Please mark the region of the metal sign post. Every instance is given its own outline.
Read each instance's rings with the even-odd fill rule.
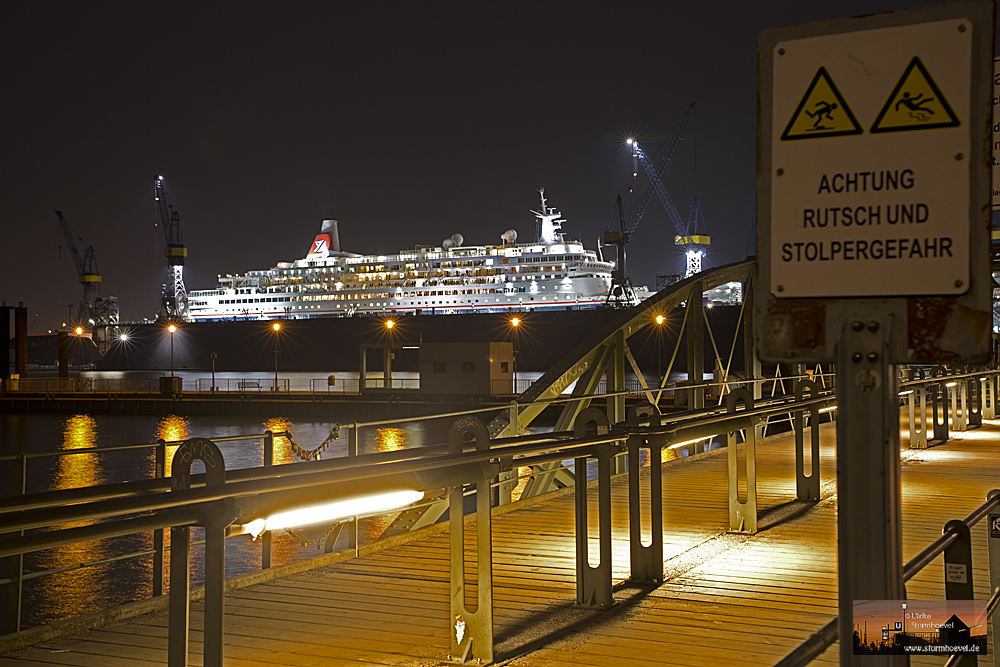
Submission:
[[[989,357],[992,319],[989,258],[993,1],[981,0],[768,30],[758,40],[758,243],[761,278],[755,300],[758,353],[763,361],[792,363],[837,361],[838,425],[837,429],[839,617],[841,665],[861,664],[851,651],[853,600],[904,599],[900,524],[898,363],[984,363]],[[885,656],[863,664],[908,664],[907,656]]]

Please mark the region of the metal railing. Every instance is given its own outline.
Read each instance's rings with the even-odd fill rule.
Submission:
[[[945,524],[942,536],[906,563],[903,569],[903,582],[908,581],[941,554],[945,555],[943,571],[946,599],[965,600],[973,599],[972,588],[973,574],[971,536],[970,530],[994,509],[1000,506],[1000,488],[989,493],[986,501],[964,519],[950,521]],[[804,667],[820,655],[839,638],[839,617],[834,619],[780,661],[775,667]],[[1000,540],[993,536],[994,527],[987,525],[986,530],[989,547],[989,571],[991,596],[988,602],[988,612],[992,617],[994,637],[1000,632],[998,617],[992,615],[1000,597]],[[956,655],[946,663],[952,665],[961,664],[963,656]],[[995,664],[1000,664],[1000,656],[994,651]],[[955,576],[956,565],[962,576]],[[842,641],[840,650],[846,650]]]
[[[196,391],[200,393],[252,393],[256,394],[277,392],[286,393],[290,392],[290,381],[286,378],[253,378],[246,377],[242,378],[230,378],[213,380],[209,378],[198,378],[196,382]]]
[[[87,376],[82,377],[56,378],[13,378],[5,382],[4,391],[8,393],[88,393],[95,394],[102,393],[139,394],[161,393],[159,378],[95,378]]]
[[[515,483],[518,475],[509,472],[529,465],[533,476],[552,476],[545,466],[575,460],[574,471],[591,458],[598,459],[598,484],[607,485],[611,471],[609,460],[647,448],[653,465],[659,464],[661,450],[685,447],[696,454],[699,440],[727,434],[730,453],[730,489],[731,529],[753,531],[756,525],[756,503],[734,497],[735,451],[740,432],[750,448],[757,425],[775,415],[791,413],[811,416],[809,428],[819,429],[819,412],[835,404],[833,392],[818,390],[815,384],[803,379],[798,388],[811,386],[809,398],[781,396],[755,403],[746,389],[736,389],[726,397],[726,404],[682,413],[640,417],[634,408],[627,422],[612,426],[593,408],[581,412],[573,431],[533,434],[485,441],[476,451],[455,450],[454,444],[362,455],[358,452],[360,428],[427,419],[455,418],[453,430],[466,428],[475,414],[497,413],[495,407],[415,418],[349,424],[348,457],[282,467],[280,476],[267,468],[226,471],[223,484],[211,484],[202,476],[193,476],[190,489],[174,488],[164,479],[45,493],[0,501],[0,532],[9,535],[0,545],[0,556],[22,557],[24,553],[54,546],[107,537],[211,523],[208,516],[247,520],[254,512],[244,503],[252,497],[256,506],[269,501],[291,503],[327,494],[337,494],[360,483],[368,488],[396,475],[424,475],[424,488],[454,488],[489,480],[490,495]],[[578,576],[589,582],[583,587],[599,599],[610,595],[610,570],[593,573],[583,568],[588,556],[578,556]],[[99,518],[103,523],[36,534],[22,534],[40,527]],[[347,524],[349,549],[359,551],[358,517]],[[476,631],[478,645],[492,645],[492,625]],[[804,418],[796,431],[796,452],[803,452],[806,427]],[[592,400],[600,396],[554,398],[540,403]],[[212,441],[193,438],[181,447],[207,447]],[[327,539],[330,549],[340,534],[338,530]],[[745,475],[747,490],[755,486],[755,479]],[[609,513],[601,509],[600,523],[610,521]],[[996,372],[989,373],[990,387],[996,387]],[[984,376],[981,372],[962,375],[969,380]],[[798,484],[797,497],[811,497]],[[270,566],[270,557],[262,555],[262,567]],[[577,493],[585,493],[586,484],[576,484]],[[274,447],[265,447],[265,466],[269,465],[267,455]],[[661,500],[650,496],[648,501],[655,507]],[[206,571],[206,587],[221,585],[210,581]],[[939,377],[919,382],[942,383]],[[641,502],[637,491],[630,504]],[[818,466],[818,455],[812,455],[813,465]],[[476,431],[478,442],[486,431]]]

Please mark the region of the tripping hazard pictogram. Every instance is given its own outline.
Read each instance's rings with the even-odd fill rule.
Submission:
[[[821,138],[862,134],[863,131],[852,111],[825,68],[820,67],[780,137],[782,141],[787,141],[812,138]]]
[[[915,56],[906,68],[869,131],[874,134],[878,133],[895,132],[958,127],[961,123],[918,56]]]

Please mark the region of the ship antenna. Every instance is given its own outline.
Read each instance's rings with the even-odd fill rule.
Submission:
[[[538,191],[540,195],[541,203],[541,210],[543,215],[548,213],[548,210],[546,206],[546,200],[544,194],[545,187],[539,187]]]

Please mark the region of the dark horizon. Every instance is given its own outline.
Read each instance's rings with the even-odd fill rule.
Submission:
[[[123,320],[155,316],[165,275],[164,240],[153,205],[153,180],[159,173],[182,220],[188,290],[214,288],[216,275],[263,269],[304,256],[324,217],[340,219],[344,250],[383,255],[461,233],[469,244],[494,244],[508,227],[531,238],[539,186],[568,221],[563,230],[590,248],[613,219],[615,194],[627,191],[633,169],[625,139],[635,135],[652,155],[668,139],[692,101],[697,110],[663,180],[684,219],[692,196],[699,196],[712,242],[705,266],[719,266],[744,258],[755,204],[756,38],[762,28],[932,4],[897,0],[854,0],[824,7],[785,0],[757,6],[736,2],[691,4],[636,2],[623,7],[558,3],[507,4],[494,8],[454,3],[347,6],[307,1],[279,9],[269,4],[80,5],[39,2],[8,7],[2,37],[6,68],[4,196],[0,208],[4,232],[0,300],[27,305],[31,332],[58,328],[83,292],[52,209],[62,210],[75,233],[94,246],[103,281],[101,295],[119,297]],[[629,270],[639,284],[655,287],[656,275],[683,272],[682,252],[672,244],[675,231],[655,197],[629,248]],[[638,193],[625,199],[628,218],[647,184],[640,178]]]

